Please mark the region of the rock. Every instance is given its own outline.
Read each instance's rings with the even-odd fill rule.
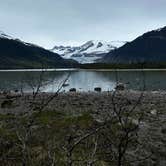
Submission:
[[[157,111],[158,110],[154,109],[149,112],[153,115],[157,115]]]
[[[121,91],[125,90],[125,85],[122,83],[120,83],[116,85],[115,90]]]
[[[7,90],[5,90],[1,93],[4,95],[8,95],[11,94],[11,91]]]
[[[21,95],[18,91],[18,93],[12,92],[14,93],[11,93],[7,95],[6,96],[7,99],[11,99],[21,97]]]
[[[137,119],[132,119],[132,123],[135,125],[139,125],[139,120]]]
[[[76,88],[72,88],[68,91],[72,92],[76,92]]]
[[[94,90],[95,91],[97,92],[101,92],[103,90],[99,87],[95,87]]]

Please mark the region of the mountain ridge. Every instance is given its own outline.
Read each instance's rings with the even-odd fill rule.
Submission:
[[[78,64],[75,61],[71,60],[66,60],[64,59],[59,55],[43,48],[34,44],[24,42],[18,39],[14,39],[13,37],[7,35],[1,31],[0,34],[0,60],[1,58],[0,65],[0,69],[6,69],[35,68],[64,68],[73,67]]]
[[[116,49],[126,43],[125,41],[117,41],[107,42],[100,40],[91,40],[79,46],[54,46],[54,48],[50,50],[52,51],[59,54],[64,58],[68,59],[70,58],[75,60],[79,62],[80,63],[91,63],[95,62],[95,60],[102,58],[105,54],[112,50]]]
[[[166,27],[165,27],[158,29],[147,32],[130,42],[127,42],[126,44],[119,48],[110,52],[103,57],[100,61],[100,62],[107,63],[126,63],[130,64],[135,63],[155,63],[166,62]]]

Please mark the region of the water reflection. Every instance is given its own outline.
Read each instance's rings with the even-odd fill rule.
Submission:
[[[166,90],[166,71],[143,71],[145,72],[139,71],[117,71],[119,72],[111,71],[100,71],[77,70],[73,71],[47,71],[42,73],[41,71],[16,71],[0,72],[0,90],[13,90],[18,89],[18,90],[22,87],[26,91],[32,91],[32,86],[36,87],[42,79],[42,91],[49,92],[56,92],[57,88],[67,76],[70,73],[69,79],[67,83],[70,86],[64,86],[63,90],[67,91],[71,88],[75,88],[80,91],[92,91],[96,87],[101,87],[105,91],[109,91],[113,90],[115,86],[117,81],[125,84],[128,89],[141,90],[145,84],[146,90]]]

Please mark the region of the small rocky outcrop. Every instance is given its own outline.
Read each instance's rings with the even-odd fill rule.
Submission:
[[[94,91],[99,92],[103,91],[102,90],[101,87],[96,87],[95,86]]]
[[[72,88],[68,91],[71,92],[76,92],[76,88]]]

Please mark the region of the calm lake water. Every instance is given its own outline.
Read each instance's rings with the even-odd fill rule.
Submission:
[[[110,91],[114,89],[116,85],[117,79],[119,83],[124,83],[128,89],[139,90],[143,89],[144,85],[145,85],[146,90],[166,90],[166,70],[147,70],[143,71],[139,70],[117,70],[119,71],[111,70],[64,70],[53,70],[41,72],[40,70],[30,70],[4,71],[0,71],[0,90],[19,90],[22,88],[26,91],[31,91],[32,87],[36,87],[39,83],[42,77],[42,86],[41,91],[48,92],[55,92],[60,84],[64,81],[70,72],[70,76],[67,82],[68,86],[64,87],[62,90],[68,91],[71,88],[75,88],[79,91],[93,91],[95,87],[101,87],[103,91]]]

